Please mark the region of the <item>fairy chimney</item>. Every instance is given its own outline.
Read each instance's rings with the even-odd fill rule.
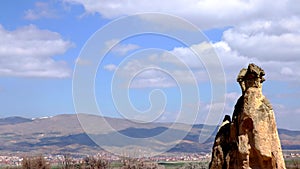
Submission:
[[[242,95],[238,100],[235,106],[235,109],[233,113],[232,120],[226,115],[220,128],[216,136],[212,151],[212,158],[208,168],[213,169],[285,169],[285,165],[282,152],[273,109],[267,98],[262,93],[262,84],[265,80],[264,78],[265,72],[259,67],[254,64],[249,64],[248,69],[242,69],[239,74],[237,80],[241,87],[242,91]]]

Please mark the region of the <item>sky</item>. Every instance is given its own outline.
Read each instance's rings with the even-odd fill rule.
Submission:
[[[236,79],[238,72],[252,62],[263,68],[266,73],[266,80],[263,87],[263,92],[273,105],[278,127],[287,129],[300,130],[300,66],[300,2],[296,0],[232,0],[228,1],[216,0],[195,0],[151,1],[141,0],[121,1],[115,0],[105,1],[69,0],[29,1],[6,0],[1,2],[0,14],[0,117],[16,116],[33,117],[53,116],[58,114],[97,113],[92,108],[89,113],[90,99],[95,99],[98,108],[103,116],[124,117],[147,114],[153,115],[152,120],[165,121],[175,121],[182,109],[184,113],[194,112],[195,106],[199,108],[197,117],[194,118],[197,123],[205,123],[209,114],[214,115],[215,123],[219,123],[224,114],[232,114],[236,101],[242,93]],[[140,29],[153,30],[142,34],[132,34],[122,39],[118,39],[118,33],[138,31]],[[81,74],[80,69],[92,67],[96,70],[81,75],[87,80],[76,81]],[[213,92],[225,99],[224,103],[219,100],[210,104],[214,97]],[[83,94],[92,92],[94,98],[74,98]],[[87,49],[95,49],[96,53],[92,53],[94,61],[86,54],[93,51]],[[225,81],[222,87],[218,86],[224,75]],[[83,104],[85,109],[76,108],[76,104]],[[108,52],[103,54],[99,51],[107,47]],[[216,69],[222,70],[223,75],[217,73]],[[168,36],[168,34],[177,35],[181,38]],[[98,36],[97,43],[91,41]],[[199,52],[201,59],[194,55]],[[105,28],[111,31],[105,34]],[[216,111],[209,112],[210,108]],[[215,87],[213,83],[218,83]]]

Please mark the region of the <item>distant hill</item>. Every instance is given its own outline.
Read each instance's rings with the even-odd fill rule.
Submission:
[[[60,115],[52,117],[32,120],[20,117],[11,117],[0,119],[0,149],[1,153],[30,153],[43,154],[47,153],[54,154],[70,153],[83,154],[91,154],[96,153],[102,149],[94,143],[90,137],[84,132],[77,118],[77,115],[72,115]],[[198,123],[197,125],[189,126],[191,129],[187,135],[182,141],[170,150],[170,152],[210,152],[214,139],[217,128],[214,126],[206,126],[206,131],[202,131],[203,125]],[[105,118],[106,121],[111,124],[113,128],[123,135],[135,138],[146,138],[158,135],[166,131],[171,124],[169,123],[155,123],[140,125],[131,122],[127,120],[114,118]],[[294,131],[283,129],[278,130],[280,136],[283,149],[300,149],[300,131]],[[114,131],[108,131],[104,130],[99,133],[93,133],[99,138],[112,137],[117,133]],[[198,143],[198,139],[201,132],[204,134],[213,132],[213,135],[202,144]],[[172,131],[175,135],[185,132],[183,128],[185,128],[189,125],[183,124],[178,124]],[[80,115],[92,122],[93,123],[104,119],[102,117],[91,115]],[[164,143],[162,139],[156,144],[159,146]],[[99,123],[100,130],[102,123]],[[165,138],[171,140],[174,138]]]
[[[33,121],[30,119],[25,118],[21,117],[13,116],[15,117],[0,118],[0,125],[4,125],[15,124],[29,122]]]
[[[300,150],[300,131],[295,131],[284,129],[278,129],[279,136],[281,140],[282,149],[285,150]]]

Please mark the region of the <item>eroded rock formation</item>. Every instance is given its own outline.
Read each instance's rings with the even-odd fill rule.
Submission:
[[[262,93],[262,83],[266,80],[262,77],[266,74],[261,68],[253,64],[250,64],[247,69],[242,69],[237,79],[242,89],[242,96],[237,100],[231,121],[230,116],[226,115],[221,126],[220,127],[215,139],[213,147],[212,158],[208,168],[213,169],[285,169],[285,165],[282,153],[281,146],[277,130],[273,109],[266,97]]]

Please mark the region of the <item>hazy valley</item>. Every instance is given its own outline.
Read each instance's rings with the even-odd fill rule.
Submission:
[[[18,117],[12,117],[0,119],[0,150],[2,154],[60,154],[64,153],[77,154],[95,154],[102,150],[97,144],[95,144],[83,130],[77,118],[77,115],[59,115],[54,117],[44,118],[29,119]],[[105,118],[105,120],[111,124],[115,131],[104,131],[97,136],[104,137],[115,134],[115,132],[118,132],[129,137],[138,138],[146,138],[157,135],[167,130],[171,123],[155,123],[143,125],[139,125],[126,120],[113,118]],[[213,131],[212,136],[204,143],[198,143],[198,138],[203,126],[204,125],[199,124],[197,125],[193,125],[191,130],[185,138],[178,144],[170,150],[170,152],[199,153],[201,152],[206,153],[210,152],[214,139],[217,130],[216,126],[209,126],[205,128]],[[283,150],[300,150],[300,131],[293,131],[285,129],[278,129],[282,145]],[[83,115],[95,121],[103,119],[102,117],[90,115]],[[185,132],[178,127],[172,131],[175,135],[178,132]],[[202,131],[204,133],[210,133],[210,131]]]

